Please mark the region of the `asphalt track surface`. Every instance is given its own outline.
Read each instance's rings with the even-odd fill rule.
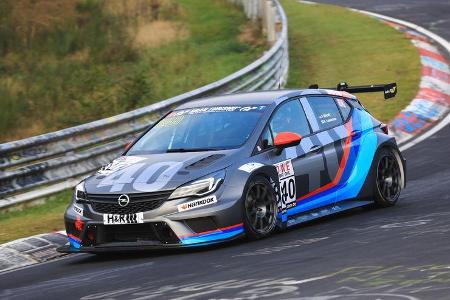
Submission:
[[[239,242],[201,250],[163,251],[140,254],[119,255],[101,258],[89,255],[78,255],[0,275],[0,299],[72,299],[76,298],[93,299],[255,299],[259,298],[282,299],[450,299],[450,125],[425,141],[409,149],[404,153],[408,163],[408,185],[396,207],[385,209],[359,209],[297,227],[267,239],[255,242]],[[416,23],[450,40],[450,3],[444,0],[422,1],[409,0],[393,1],[348,0],[344,1],[327,1],[397,17]]]

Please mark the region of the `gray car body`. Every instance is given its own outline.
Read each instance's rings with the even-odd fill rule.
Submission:
[[[192,152],[139,155],[137,159],[131,158],[132,162],[127,163],[127,151],[118,159],[126,161],[123,165],[109,172],[107,167],[84,180],[86,194],[111,194],[116,195],[168,191],[172,191],[180,186],[221,170],[226,172],[224,181],[214,193],[217,199],[217,203],[182,212],[178,211],[177,206],[193,199],[183,198],[166,201],[159,207],[153,210],[143,212],[145,223],[160,222],[167,224],[177,237],[198,235],[187,225],[186,220],[203,218],[213,218],[217,228],[211,231],[227,232],[219,229],[242,225],[243,217],[242,198],[247,184],[253,176],[262,175],[270,179],[275,190],[279,189],[278,174],[274,164],[281,161],[296,159],[294,163],[301,163],[305,174],[324,162],[317,160],[317,156],[309,156],[308,151],[311,145],[320,143],[325,154],[329,144],[337,143],[348,135],[343,124],[333,129],[331,133],[324,132],[304,138],[299,146],[285,149],[278,155],[272,150],[255,154],[255,148],[265,127],[276,108],[285,101],[310,95],[333,95],[346,98],[357,99],[350,94],[326,90],[308,89],[310,90],[283,90],[227,95],[202,99],[181,105],[176,110],[201,107],[238,105],[243,106],[262,105],[266,106],[252,134],[242,146],[236,149],[201,152]],[[231,239],[226,234],[215,240],[201,239],[173,244],[169,242],[158,245],[143,242],[133,243],[121,243],[85,246],[81,245],[78,249],[68,246],[60,250],[66,252],[77,252],[82,251],[93,252],[135,248],[141,249],[152,248],[156,246],[178,246],[201,245]],[[65,213],[66,229],[78,219],[86,225],[94,226],[102,226],[103,215],[93,210],[89,203],[78,203],[73,199]],[[134,175],[133,180],[116,186],[105,183],[105,178],[114,176],[118,172],[128,171]],[[395,139],[377,132],[377,148],[386,143],[396,148]],[[365,198],[369,196],[372,187],[365,183],[358,196]],[[215,157],[207,163],[195,168],[195,163],[213,156]],[[322,207],[319,202],[304,210],[309,211]],[[78,235],[82,241],[88,226],[84,226]],[[310,178],[309,190],[314,189],[317,184]],[[374,128],[382,124],[373,118]],[[240,231],[232,238],[242,236],[244,232]],[[286,223],[286,219],[281,216],[280,224]],[[333,161],[334,149],[328,158]]]

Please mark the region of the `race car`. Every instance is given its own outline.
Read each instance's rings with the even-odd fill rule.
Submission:
[[[345,82],[332,89],[322,89],[314,84],[307,89],[266,91],[218,96],[188,102],[167,113],[127,147],[122,155],[77,185],[64,216],[68,242],[59,252],[87,252],[94,253],[174,247],[202,246],[240,238],[261,239],[290,226],[360,206],[375,205],[385,207],[395,205],[405,184],[406,163],[393,137],[388,135],[388,127],[373,117],[352,93],[383,91],[385,99],[394,97],[397,91],[396,83],[388,84],[350,87]]]

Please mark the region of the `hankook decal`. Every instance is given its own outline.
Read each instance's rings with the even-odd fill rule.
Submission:
[[[177,206],[178,212],[182,212],[197,208],[202,207],[216,203],[217,203],[217,200],[215,195],[214,195],[203,198],[195,200],[188,202],[180,204]]]

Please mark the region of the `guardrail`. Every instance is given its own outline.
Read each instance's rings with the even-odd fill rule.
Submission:
[[[288,56],[287,23],[285,13],[277,0],[231,0],[242,5],[248,17],[255,20],[260,19],[269,41],[274,41],[272,47],[260,58],[244,68],[220,80],[194,90],[154,104],[112,117],[42,135],[7,143],[0,144],[0,208],[47,196],[74,186],[83,177],[120,155],[125,144],[149,126],[162,115],[176,106],[194,99],[213,95],[247,91],[275,89],[286,84],[289,63]]]

